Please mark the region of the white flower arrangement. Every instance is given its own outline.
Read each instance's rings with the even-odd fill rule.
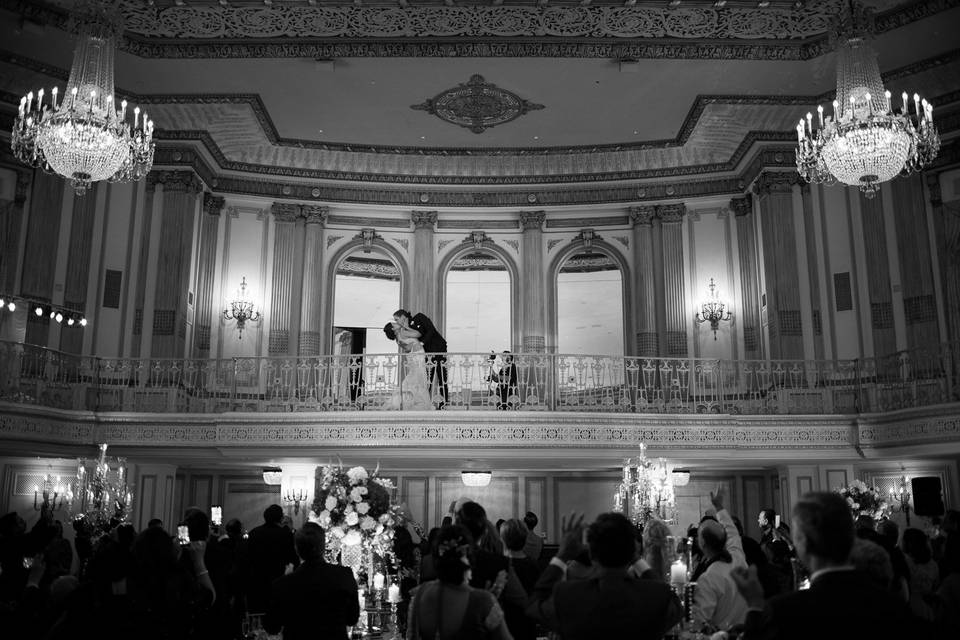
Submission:
[[[338,546],[360,544],[369,545],[381,554],[392,549],[393,529],[398,520],[390,500],[390,490],[394,488],[392,482],[379,477],[376,471],[369,473],[362,467],[354,467],[345,471],[339,466],[322,466],[317,469],[314,501],[310,519],[325,529],[331,535],[331,542]]]
[[[879,520],[886,516],[889,510],[889,506],[885,499],[884,494],[875,486],[871,487],[859,480],[855,480],[850,486],[841,488],[836,490],[846,501],[854,518],[864,515]]]

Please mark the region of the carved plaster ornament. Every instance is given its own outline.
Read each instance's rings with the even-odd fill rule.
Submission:
[[[420,104],[412,105],[412,109],[425,111],[447,122],[466,128],[475,133],[479,134],[490,128],[509,122],[533,110],[544,109],[543,105],[532,103],[511,92],[486,81],[480,74],[474,74],[468,82],[446,90]]]

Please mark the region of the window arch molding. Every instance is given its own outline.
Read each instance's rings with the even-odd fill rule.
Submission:
[[[510,326],[511,350],[517,350],[521,342],[520,337],[520,324],[518,317],[520,310],[520,289],[518,281],[519,271],[518,265],[511,254],[491,240],[487,239],[477,246],[468,238],[450,252],[442,259],[437,272],[438,276],[437,299],[437,317],[436,326],[441,327],[442,332],[446,334],[446,300],[447,296],[446,287],[448,274],[456,260],[465,255],[478,253],[485,254],[500,260],[508,272],[510,279]]]
[[[635,354],[635,336],[634,323],[631,311],[633,307],[631,285],[633,278],[631,265],[623,254],[614,246],[602,239],[593,236],[589,245],[589,252],[602,254],[613,260],[621,271],[622,303],[622,316],[624,356]],[[576,239],[559,252],[550,262],[547,273],[548,281],[546,304],[545,311],[548,330],[546,345],[548,352],[558,352],[558,279],[561,268],[570,257],[585,250],[586,244],[581,237]]]

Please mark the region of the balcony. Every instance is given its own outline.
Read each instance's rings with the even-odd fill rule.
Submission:
[[[960,342],[934,348],[905,351],[877,358],[826,361],[806,360],[738,361],[713,359],[621,357],[558,354],[514,354],[516,384],[497,383],[496,374],[506,365],[499,354],[447,353],[446,368],[448,387],[447,411],[480,412],[485,411],[653,414],[802,415],[850,415],[878,413],[943,404],[957,400],[956,376],[960,362]],[[234,412],[277,413],[380,411],[403,384],[400,356],[393,354],[337,355],[310,357],[259,357],[220,359],[152,359],[79,356],[19,343],[0,342],[0,401],[74,411],[197,414]],[[436,365],[427,361],[428,373]]]

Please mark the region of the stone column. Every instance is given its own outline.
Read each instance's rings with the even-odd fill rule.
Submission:
[[[634,316],[637,320],[636,334],[637,356],[657,357],[659,349],[659,341],[657,332],[654,255],[653,248],[653,221],[656,216],[656,207],[652,206],[630,207],[630,217],[633,224],[634,272]]]
[[[924,200],[930,235],[929,245],[934,264],[933,280],[935,289],[938,324],[942,341],[955,341],[960,339],[960,317],[955,313],[947,313],[951,310],[960,310],[960,273],[954,239],[960,237],[960,217],[945,213],[943,204],[939,173],[929,172],[925,174],[926,187]]]
[[[431,318],[437,317],[435,306],[436,296],[436,285],[434,239],[434,231],[438,216],[437,211],[413,211],[410,216],[414,226],[413,275],[412,286],[407,289],[410,293],[409,303],[411,313],[421,312]],[[437,327],[440,332],[444,332],[443,327]]]
[[[687,208],[682,202],[678,204],[662,205],[657,206],[657,212],[662,224],[661,231],[663,261],[663,287],[666,348],[662,356],[686,358],[688,354],[687,329],[691,320],[687,312],[687,298],[684,280],[683,234],[682,220]]]
[[[272,206],[271,211],[273,215],[275,229],[269,318],[268,355],[275,356],[289,354],[291,349],[290,330],[294,295],[300,296],[300,289],[294,289],[296,254],[297,221],[300,217],[300,205],[276,202]],[[302,268],[298,277],[302,277]]]
[[[798,182],[792,186],[792,198],[794,234],[797,263],[796,279],[797,278],[802,334],[803,358],[807,360],[816,360],[816,353],[814,337],[814,312],[813,303],[814,299],[809,257],[806,240],[806,227],[804,217],[804,190],[809,200],[809,184],[802,185]]]
[[[305,232],[302,286],[302,299],[299,344],[299,356],[319,356],[322,342],[321,337],[329,334],[332,328],[325,325],[323,311],[323,281],[322,264],[325,221],[329,212],[329,207],[316,205],[304,205],[303,212],[305,223]]]
[[[740,197],[731,199],[729,207],[734,214],[739,252],[739,263],[741,302],[738,320],[743,324],[745,359],[762,359],[762,350],[758,268],[756,238],[754,225],[753,206],[750,195]]]
[[[220,315],[220,310],[214,308],[214,284],[216,273],[216,261],[219,226],[226,199],[204,192],[200,230],[197,273],[195,291],[195,325],[193,353],[196,358],[208,358],[210,354],[210,340],[213,318]]]
[[[544,316],[545,298],[543,251],[543,235],[542,228],[546,215],[545,211],[520,211],[520,221],[523,232],[522,236],[521,313],[522,341],[522,352],[542,353],[546,350],[545,320]]]
[[[149,317],[152,323],[152,334],[150,356],[156,358],[169,358],[182,357],[185,352],[187,300],[190,284],[189,283],[198,195],[202,192],[202,185],[194,173],[187,171],[161,172],[157,179],[163,188],[160,216],[157,233],[156,269],[152,274],[154,295],[152,316],[144,315],[144,322]]]
[[[19,277],[22,269],[23,257],[21,243],[26,201],[33,171],[18,170],[14,199],[10,201],[0,201],[0,292],[10,295],[19,293]],[[0,340],[23,343],[26,333],[27,309],[18,307],[14,313],[4,312],[0,314]],[[0,384],[0,393],[5,387]]]

